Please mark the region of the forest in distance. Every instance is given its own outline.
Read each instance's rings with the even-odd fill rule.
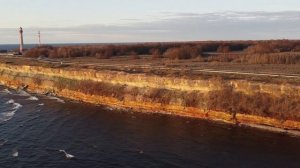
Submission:
[[[34,57],[63,58],[88,57],[95,57],[101,59],[108,59],[120,56],[127,56],[133,59],[140,59],[142,55],[145,56],[150,56],[154,59],[166,58],[171,60],[196,59],[199,61],[208,62],[232,62],[237,63],[260,64],[300,64],[300,41],[296,40],[271,40],[269,41],[218,41],[198,42],[148,43],[120,44],[96,45],[82,45],[70,46],[54,47],[50,45],[45,45],[33,48],[25,52],[25,57]]]

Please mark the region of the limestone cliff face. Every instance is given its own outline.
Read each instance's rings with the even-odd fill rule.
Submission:
[[[164,77],[155,75],[137,74],[132,74],[123,72],[107,71],[100,71],[89,69],[55,68],[50,68],[35,66],[23,66],[4,64],[0,64],[0,82],[5,85],[16,87],[23,85],[28,85],[30,91],[42,93],[50,92],[54,92],[60,96],[78,100],[91,103],[102,104],[118,107],[127,108],[132,108],[137,111],[160,112],[177,115],[200,118],[212,120],[220,120],[224,122],[234,123],[267,125],[280,128],[300,130],[300,122],[288,120],[283,121],[278,119],[242,114],[237,114],[233,122],[231,114],[223,112],[207,111],[204,99],[200,106],[190,107],[182,100],[189,97],[184,95],[192,92],[199,94],[205,97],[212,91],[221,90],[225,81],[221,81],[217,79],[205,80],[196,80],[172,77]],[[260,83],[238,80],[226,81],[234,90],[249,95],[253,95],[259,93],[266,93],[273,96],[280,97],[284,95],[300,95],[300,86],[291,85],[287,84],[283,85]],[[119,86],[123,88],[122,99],[118,99],[119,90],[114,90],[104,95],[95,95],[89,92],[84,93],[76,88],[59,87],[68,82],[70,86],[79,81],[90,81],[108,84],[112,86]],[[164,89],[173,92],[168,103],[163,103],[148,96],[153,89]],[[179,98],[172,95],[180,95]],[[138,89],[138,93],[133,92]]]

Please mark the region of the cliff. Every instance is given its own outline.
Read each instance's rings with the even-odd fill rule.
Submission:
[[[161,76],[141,73],[137,74],[122,72],[105,70],[99,71],[91,69],[76,69],[71,67],[59,68],[53,68],[38,66],[12,65],[7,64],[0,64],[0,82],[4,85],[16,88],[20,86],[28,85],[28,90],[42,94],[49,93],[54,93],[59,96],[90,103],[101,104],[123,108],[130,108],[135,111],[152,112],[157,112],[189,117],[199,118],[236,124],[267,128],[274,127],[274,131],[286,132],[295,134],[300,128],[300,86],[288,84],[277,84],[253,82],[245,80],[225,80],[217,78],[212,78],[207,80],[201,79],[192,79],[176,77]]]

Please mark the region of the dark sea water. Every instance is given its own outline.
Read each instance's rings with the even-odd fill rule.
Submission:
[[[0,50],[5,50],[9,51],[11,50],[15,50],[19,48],[19,44],[0,44]],[[24,44],[24,48],[26,49],[30,49],[39,46],[36,44]],[[53,46],[64,46],[79,45],[84,45],[82,44],[50,44]]]
[[[96,168],[117,168],[121,167],[132,168],[219,168],[300,168],[300,139],[293,137],[252,129],[240,128],[198,120],[154,114],[145,114],[114,110],[107,108],[74,102],[43,96],[14,91],[0,86],[0,168],[75,168],[79,167]],[[65,154],[58,150],[65,150],[68,154],[75,155],[74,159],[66,159]]]
[[[0,44],[0,50],[9,50],[7,51],[18,49],[19,47],[19,45],[17,44]],[[34,47],[37,45],[29,44],[31,45],[26,44],[25,46],[24,44],[24,47],[29,49]]]
[[[55,46],[53,47],[64,46],[70,46],[87,45],[101,45],[118,44],[132,44],[130,43],[65,43],[61,44],[46,44],[48,45]],[[0,44],[0,50],[8,50],[6,51],[17,50],[19,48],[19,44]],[[39,46],[36,44],[24,44],[24,48],[26,49],[30,49]]]

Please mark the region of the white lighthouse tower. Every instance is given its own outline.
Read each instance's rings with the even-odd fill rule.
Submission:
[[[41,47],[42,46],[41,41],[41,33],[42,32],[38,31],[38,37],[39,47]]]
[[[19,31],[20,35],[20,46],[19,50],[20,54],[23,54],[24,45],[23,36],[23,29],[21,26]]]

